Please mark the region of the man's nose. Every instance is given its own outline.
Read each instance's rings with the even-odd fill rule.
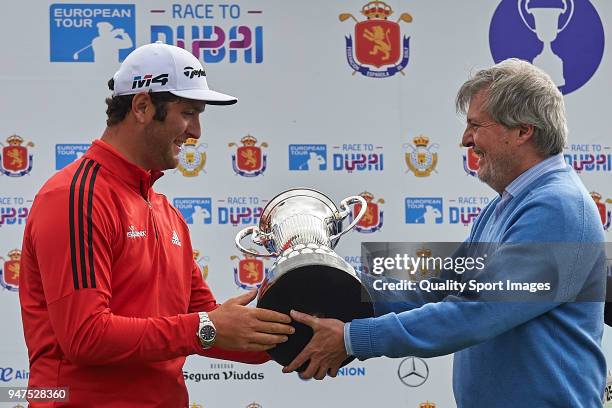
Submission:
[[[462,138],[461,144],[465,147],[472,147],[474,144],[472,132],[470,129],[466,128],[464,131]]]
[[[200,123],[199,116],[196,116],[190,123],[187,132],[190,138],[199,139],[201,135],[201,128]]]

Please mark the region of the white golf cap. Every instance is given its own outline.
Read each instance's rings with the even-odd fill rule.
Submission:
[[[169,92],[177,96],[185,98],[204,101],[209,104],[220,105],[228,105],[238,102],[235,97],[218,92],[209,89],[206,78],[206,74],[200,61],[194,56],[184,49],[157,41],[137,48],[129,54],[113,77],[114,81],[113,96],[136,94],[142,92]]]

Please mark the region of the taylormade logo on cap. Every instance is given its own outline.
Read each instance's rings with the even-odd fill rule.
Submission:
[[[206,76],[205,70],[201,69],[195,69],[189,66],[184,68],[184,75],[187,77],[192,78],[195,76],[199,77],[202,76]]]
[[[183,98],[205,101],[209,104],[226,105],[238,102],[235,97],[218,92],[209,89],[204,68],[198,59],[187,51],[181,48],[159,42],[142,46],[131,52],[114,75],[114,96],[136,94],[142,92],[169,92]]]

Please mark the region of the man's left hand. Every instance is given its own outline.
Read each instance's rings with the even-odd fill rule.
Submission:
[[[289,365],[283,368],[283,373],[288,373],[294,371],[310,359],[309,364],[304,372],[300,373],[301,379],[307,379],[314,378],[321,381],[328,373],[331,377],[335,377],[343,361],[348,358],[345,347],[344,340],[344,323],[336,319],[319,318],[293,310],[289,313],[294,320],[311,327],[313,331],[313,336],[310,341],[306,346],[295,358]]]

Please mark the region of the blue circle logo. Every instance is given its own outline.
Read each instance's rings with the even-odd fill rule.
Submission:
[[[601,20],[597,12],[589,0],[502,0],[494,13],[489,30],[489,40],[492,56],[496,63],[514,57],[529,61],[549,74],[563,94],[568,94],[581,87],[594,75],[602,59],[604,48],[604,32]]]

